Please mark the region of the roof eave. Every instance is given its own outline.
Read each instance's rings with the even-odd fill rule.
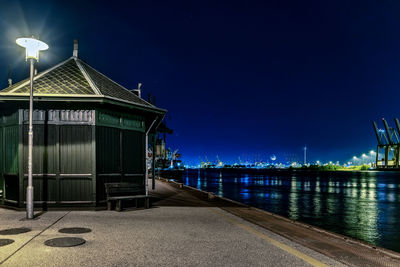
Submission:
[[[149,111],[160,114],[166,114],[167,110],[159,108],[146,106],[106,96],[92,95],[76,95],[72,97],[70,95],[66,96],[59,95],[55,97],[46,95],[34,95],[34,102],[66,102],[64,101],[73,102],[81,102],[104,103],[108,103],[130,108],[134,108],[140,110]],[[29,95],[8,95],[4,94],[4,95],[0,94],[0,102],[13,101],[29,101]]]
[[[168,112],[166,111],[168,110],[159,108],[152,106],[147,106],[136,103],[131,102],[107,96],[104,96],[104,102],[109,103],[117,104],[121,106],[134,107],[137,109],[143,110],[152,111],[159,114],[164,114]]]

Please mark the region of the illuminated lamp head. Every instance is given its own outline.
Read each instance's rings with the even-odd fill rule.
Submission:
[[[15,41],[19,46],[24,47],[26,51],[26,60],[29,59],[35,59],[39,62],[39,51],[47,50],[49,46],[45,43],[41,41],[34,38],[19,38]]]

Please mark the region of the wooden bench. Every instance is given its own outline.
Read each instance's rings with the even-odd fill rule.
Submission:
[[[150,200],[151,196],[143,194],[143,187],[136,184],[128,183],[105,183],[105,187],[107,198],[107,210],[111,210],[112,202],[116,201],[116,210],[121,212],[122,206],[122,200],[135,200],[136,206],[137,208],[137,199],[144,199],[145,203],[145,208],[150,208]]]

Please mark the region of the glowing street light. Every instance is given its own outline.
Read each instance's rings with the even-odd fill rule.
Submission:
[[[35,59],[39,62],[39,51],[47,50],[49,48],[47,44],[43,42],[32,37],[33,38],[19,38],[15,41],[19,46],[24,47],[26,52],[26,60],[29,59]]]
[[[27,219],[33,219],[34,212],[33,211],[33,194],[32,171],[32,159],[33,137],[33,128],[32,124],[33,110],[33,88],[34,66],[34,60],[39,61],[39,51],[47,50],[49,46],[45,43],[32,37],[33,38],[19,38],[15,41],[18,45],[25,48],[26,56],[26,60],[30,59],[30,88],[29,111],[29,117],[28,148],[28,183],[26,195],[26,199],[27,209],[26,213]]]
[[[363,160],[363,164],[365,164],[365,158],[367,157],[365,153],[363,153],[362,156]]]
[[[353,156],[354,164],[354,165],[358,164],[356,162],[358,158],[355,156]]]
[[[371,164],[373,164],[373,156],[377,154],[376,153],[374,150],[372,150],[369,152],[371,156]]]

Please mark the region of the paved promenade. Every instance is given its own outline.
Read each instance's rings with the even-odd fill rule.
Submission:
[[[6,266],[313,266],[344,266],[343,264],[315,251],[247,221],[226,211],[235,207],[224,204],[223,210],[217,205],[210,205],[211,202],[201,200],[189,191],[180,189],[167,183],[157,181],[157,190],[152,193],[160,197],[152,209],[126,209],[121,212],[109,211],[51,211],[44,213],[35,220],[31,221],[22,220],[26,213],[0,208],[0,230],[18,227],[29,227],[32,231],[16,235],[4,235],[0,237],[15,240],[12,244],[0,247],[0,263]],[[64,248],[45,247],[44,242],[49,239],[66,236],[81,237],[87,242],[80,246]],[[92,232],[81,234],[62,234],[57,230],[68,227],[83,227],[90,228]]]

